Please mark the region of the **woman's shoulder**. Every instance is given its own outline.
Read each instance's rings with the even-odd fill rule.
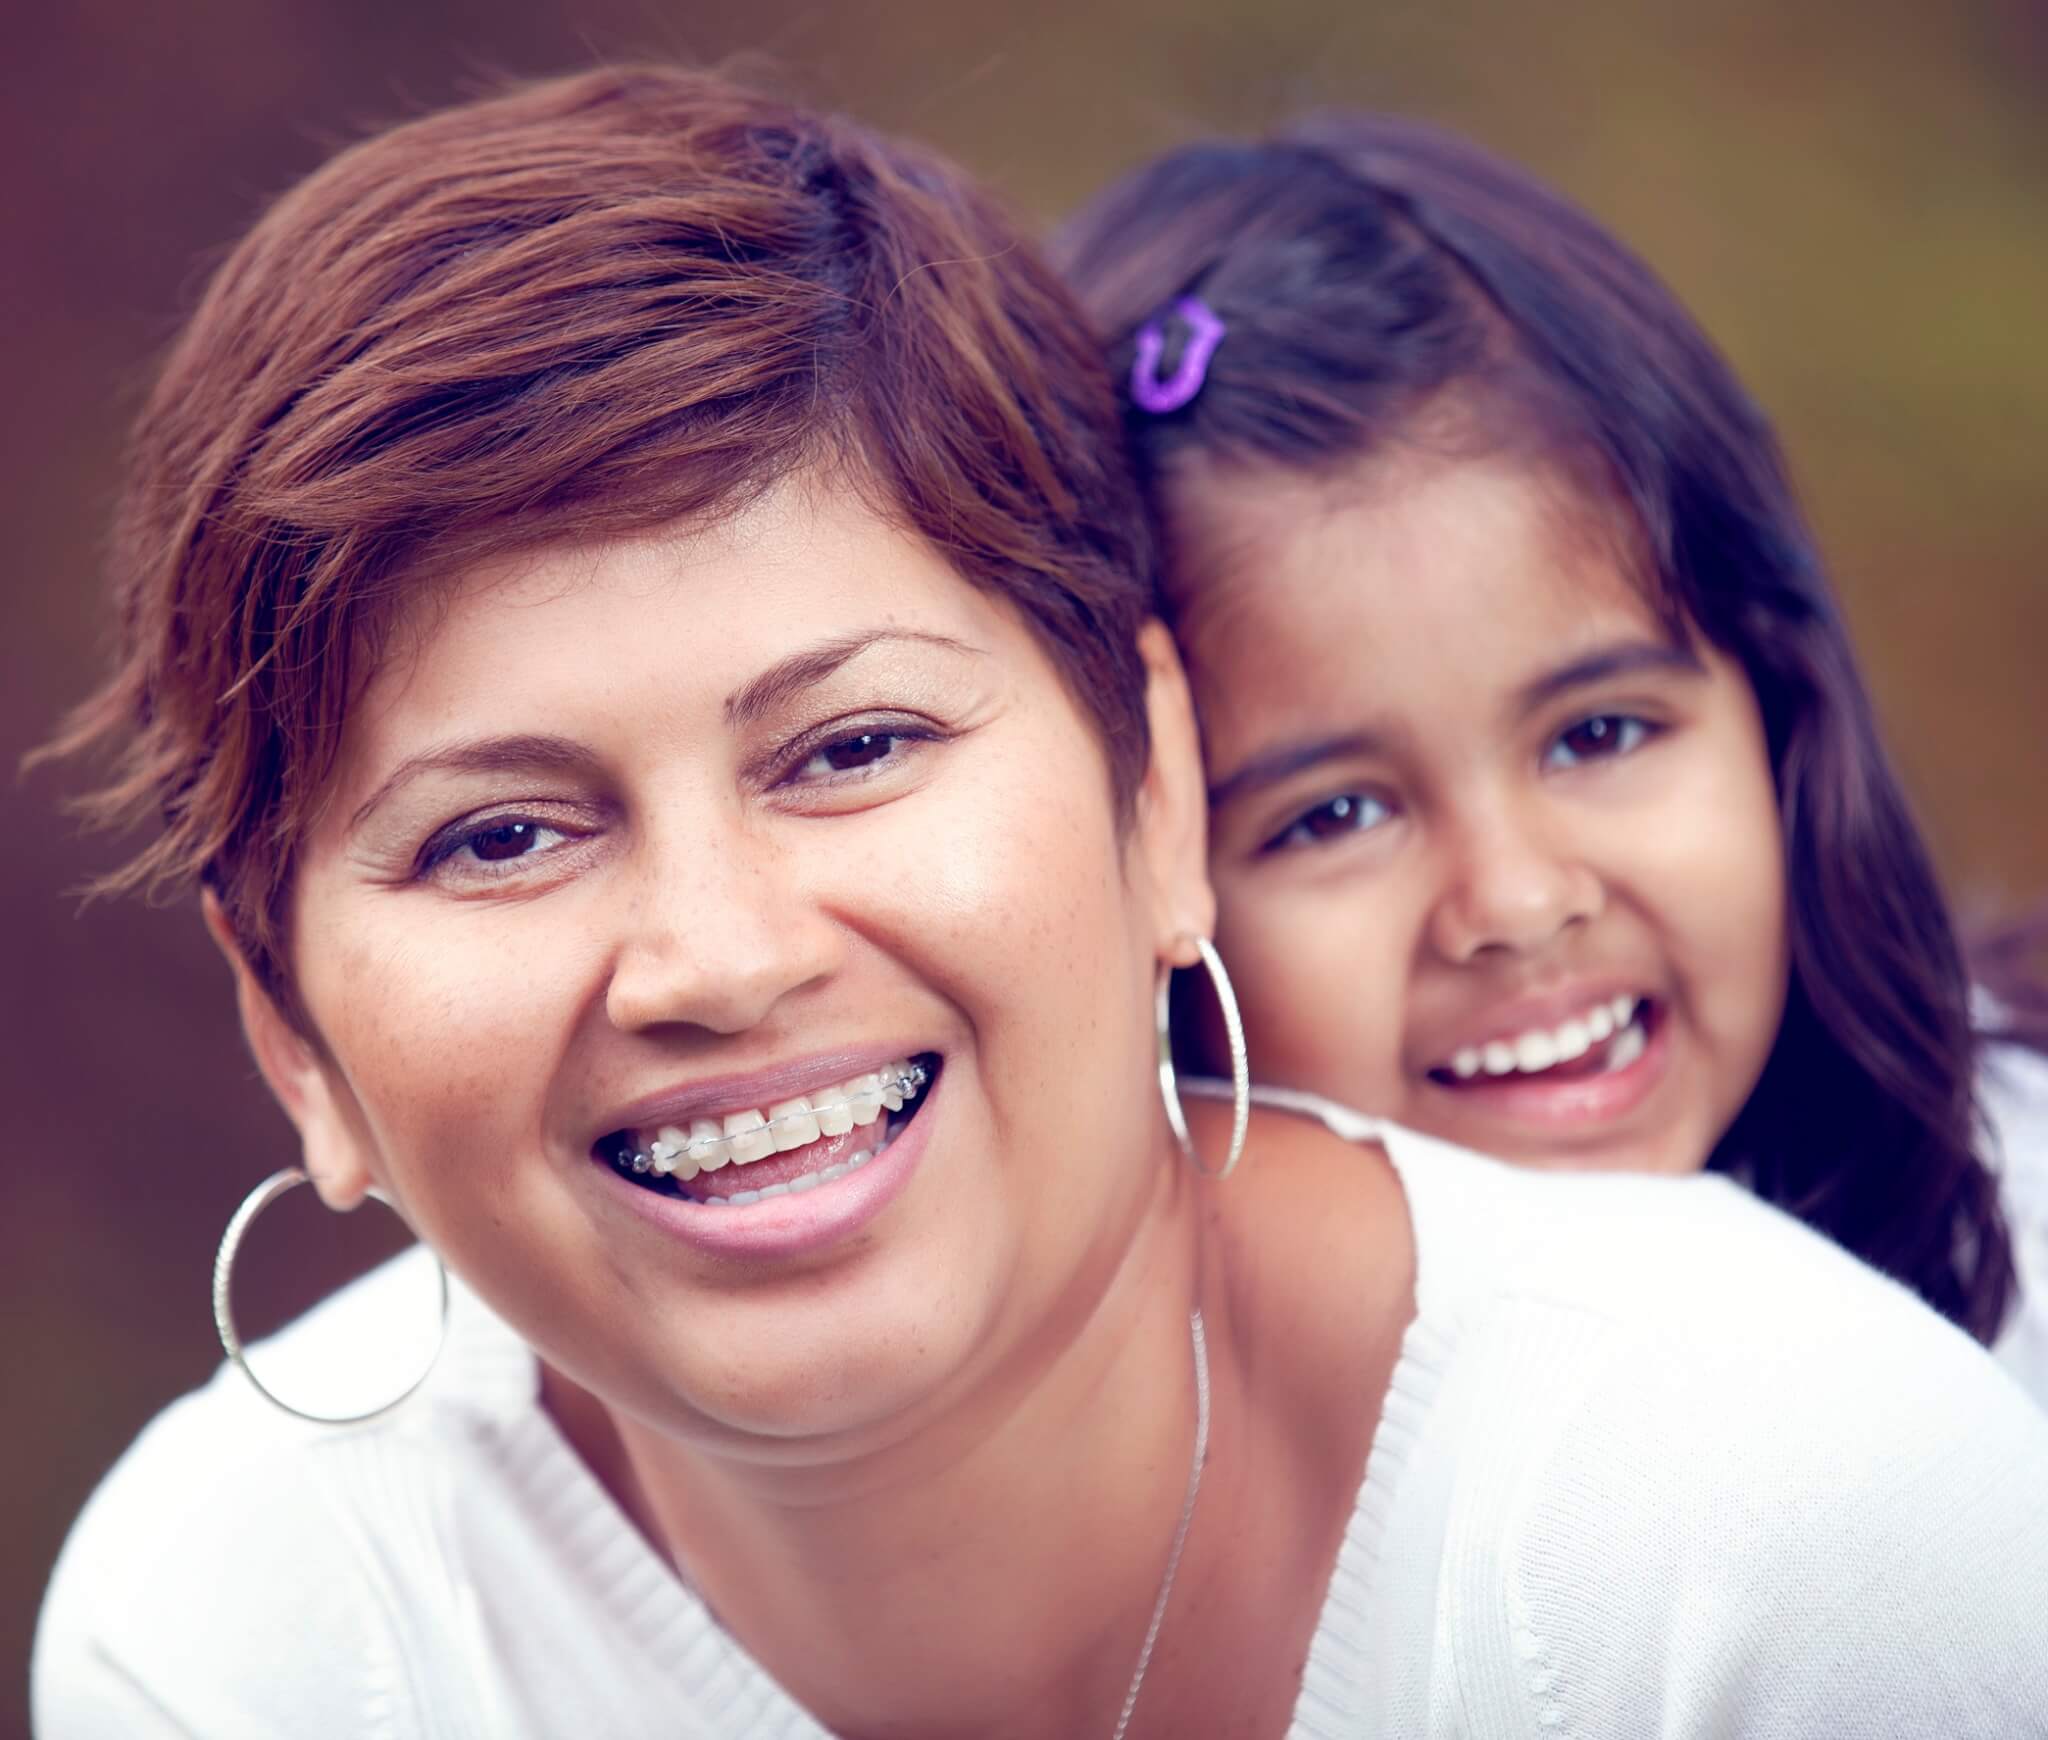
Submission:
[[[2048,1706],[2048,1665],[2031,1636],[2038,1589],[2048,1577],[2048,1423],[1971,1340],[1892,1283],[1726,1181],[1524,1172],[1395,1132],[1389,1145],[1416,1218],[1419,1313],[1396,1385],[1421,1401],[1381,1466],[1389,1562],[1403,1542],[1440,1537],[1450,1652],[1430,1654],[1432,1674],[1455,1673],[1462,1698],[1517,1710],[1529,1731],[1806,1733],[2010,1732],[2013,1711]],[[1691,1702],[1716,1685],[1745,1707],[1717,1714]]]
[[[407,1600],[404,1555],[391,1549],[409,1519],[430,1530],[433,1490],[448,1478],[448,1447],[478,1442],[478,1424],[514,1418],[522,1380],[518,1344],[471,1298],[457,1293],[440,1362],[404,1410],[358,1427],[325,1427],[274,1410],[231,1366],[156,1416],[103,1479],[69,1534],[50,1582],[38,1628],[33,1675],[39,1733],[116,1732],[112,1718],[97,1725],[84,1712],[133,1700],[173,1713],[183,1688],[232,1689],[250,1732],[297,1733],[307,1720],[299,1700],[371,1695],[374,1667]],[[250,1355],[271,1384],[293,1400],[353,1389],[354,1368],[404,1350],[419,1307],[434,1308],[430,1260],[414,1251],[346,1288]],[[304,1638],[332,1640],[309,1683]],[[288,1679],[273,1680],[265,1662],[295,1663]],[[532,1356],[525,1355],[524,1390],[533,1396]],[[390,1530],[364,1526],[384,1506]],[[385,1395],[406,1381],[386,1366]],[[263,1703],[271,1685],[280,1690],[276,1708]]]

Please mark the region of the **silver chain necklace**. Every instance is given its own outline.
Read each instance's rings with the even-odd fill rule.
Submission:
[[[1196,1393],[1196,1423],[1195,1442],[1185,1498],[1172,1541],[1163,1578],[1136,1665],[1111,1740],[1123,1740],[1129,1727],[1162,1625],[1170,1595],[1199,1494],[1206,1455],[1210,1418],[1210,1389],[1204,1325],[1199,1308],[1190,1313]]]

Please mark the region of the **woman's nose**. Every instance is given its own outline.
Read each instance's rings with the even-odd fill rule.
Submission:
[[[815,900],[807,896],[776,843],[738,830],[688,851],[648,852],[650,862],[636,883],[627,931],[616,957],[606,996],[607,1014],[616,1028],[635,1032],[666,1024],[687,1024],[726,1034],[742,1032],[762,1021],[784,997],[829,975],[839,958],[841,930]]]
[[[1544,820],[1500,807],[1458,826],[1447,845],[1443,883],[1431,917],[1431,940],[1438,954],[1454,964],[1467,964],[1488,952],[1533,953],[1600,914],[1606,896],[1601,878],[1558,827],[1545,827]]]

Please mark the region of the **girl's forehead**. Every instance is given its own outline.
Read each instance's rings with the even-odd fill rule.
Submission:
[[[1505,457],[1448,458],[1408,450],[1316,477],[1270,469],[1213,475],[1177,496],[1174,598],[1177,624],[1196,668],[1321,662],[1401,649],[1472,660],[1528,642],[1583,635],[1592,623],[1622,621],[1664,635],[1646,554],[1631,517],[1562,468]]]

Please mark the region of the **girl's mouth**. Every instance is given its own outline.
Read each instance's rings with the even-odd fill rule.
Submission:
[[[1430,1081],[1452,1090],[1481,1088],[1505,1080],[1568,1082],[1617,1074],[1641,1060],[1659,1019],[1659,1006],[1650,998],[1621,994],[1549,1028],[1531,1030],[1459,1049],[1450,1060],[1427,1070]]]
[[[702,1205],[740,1207],[781,1195],[805,1193],[850,1174],[884,1150],[915,1116],[941,1065],[937,1053],[923,1053],[804,1096],[764,1107],[693,1119],[687,1126],[616,1130],[598,1141],[593,1153],[621,1176],[649,1191]]]

